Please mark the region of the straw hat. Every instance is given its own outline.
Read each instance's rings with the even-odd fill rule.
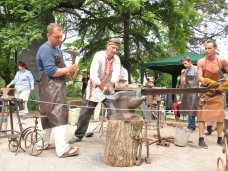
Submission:
[[[119,40],[121,39],[116,38],[112,38],[108,40],[107,45],[107,46],[110,45],[115,45],[120,46],[121,41]]]

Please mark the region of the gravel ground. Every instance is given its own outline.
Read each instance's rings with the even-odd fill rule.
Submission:
[[[130,171],[181,171],[217,171],[217,158],[220,157],[225,159],[225,154],[222,153],[222,147],[216,144],[217,136],[215,132],[210,136],[204,138],[209,147],[208,149],[202,149],[198,147],[198,130],[192,133],[190,137],[189,142],[186,147],[179,147],[173,144],[168,147],[158,146],[154,144],[150,145],[150,152],[151,164],[146,164],[144,161],[141,166],[123,167],[115,167],[107,165],[103,161],[105,142],[105,134],[106,126],[104,126],[104,132],[99,132],[99,127],[95,131],[94,137],[89,138],[85,138],[80,142],[76,144],[80,149],[80,153],[78,156],[66,158],[60,158],[56,157],[55,150],[46,150],[36,157],[28,155],[26,152],[21,151],[17,154],[10,152],[8,148],[8,139],[4,138],[0,139],[0,171],[69,171],[107,171],[105,170],[113,171],[117,170]],[[176,128],[171,126],[167,126],[167,124],[163,124],[163,128],[161,128],[161,137],[171,136],[175,137]],[[68,125],[67,138],[71,138],[76,127]],[[34,124],[33,119],[25,119],[23,127],[25,128]],[[100,122],[90,122],[89,131],[93,130]],[[156,129],[151,129],[149,132],[149,137],[153,138],[156,133]],[[146,149],[143,145],[143,158],[146,154]],[[52,134],[51,143],[54,143],[54,139]],[[14,127],[18,130],[17,126]]]

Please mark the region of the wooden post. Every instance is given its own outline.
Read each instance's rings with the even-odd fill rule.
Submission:
[[[142,133],[143,121],[141,120],[134,121],[134,120],[129,121],[117,120],[109,120],[106,137],[106,141],[104,155],[104,162],[109,165],[121,167],[132,166],[134,165],[137,157],[138,148],[141,140],[142,140]]]

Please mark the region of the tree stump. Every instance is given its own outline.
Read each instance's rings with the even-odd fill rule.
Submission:
[[[133,166],[135,163],[137,156],[138,149],[140,142],[142,139],[142,133],[143,121],[141,120],[132,120],[128,121],[118,120],[109,120],[106,137],[106,142],[104,154],[104,160],[106,164],[113,166],[124,167],[129,166]]]

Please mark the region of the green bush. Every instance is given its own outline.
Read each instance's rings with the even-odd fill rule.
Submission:
[[[67,97],[76,97],[81,96],[81,83],[75,83],[77,84],[69,83],[67,85]]]
[[[28,107],[28,110],[31,111],[39,111],[39,103],[35,101],[32,101],[37,99],[36,98],[35,96],[30,96],[30,98],[28,98],[32,100],[29,100],[28,101],[28,105],[27,103]]]
[[[81,96],[77,96],[75,97],[67,97],[67,101],[80,100],[82,100],[82,97]]]
[[[143,117],[144,118],[145,117],[143,112],[140,107],[139,107],[135,109],[135,113],[138,115]]]
[[[6,86],[5,82],[1,76],[0,78],[0,88],[2,88]]]

